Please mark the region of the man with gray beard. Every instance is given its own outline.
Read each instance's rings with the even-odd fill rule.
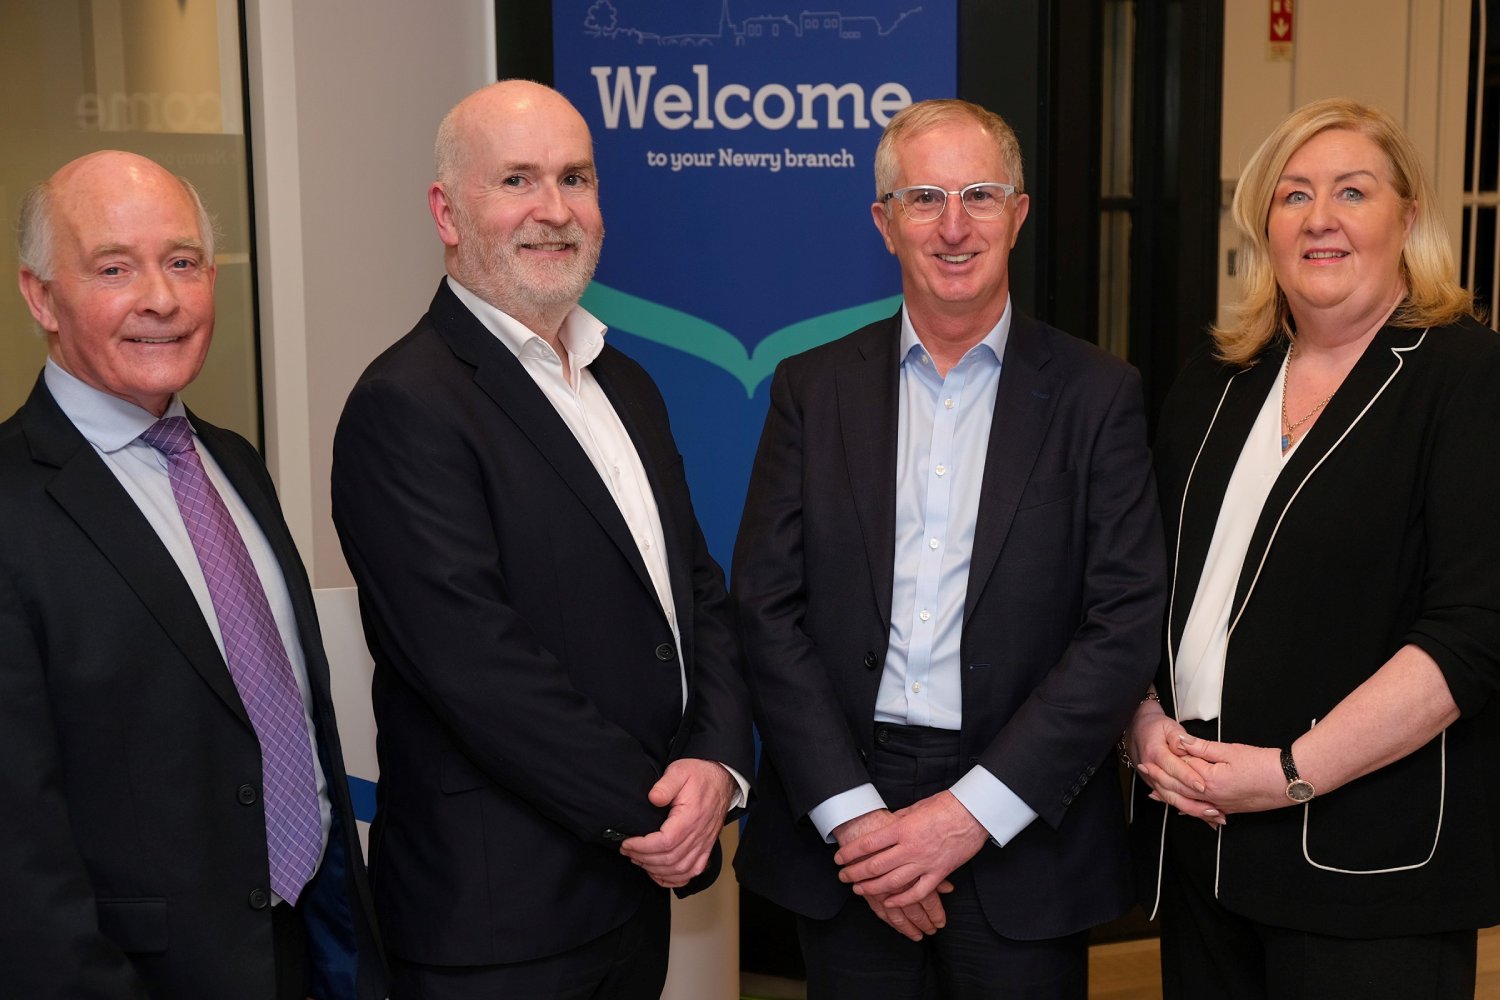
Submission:
[[[642,368],[604,343],[604,325],[577,305],[598,259],[603,233],[590,134],[580,114],[559,94],[538,84],[506,80],[470,95],[443,119],[436,141],[437,178],[427,193],[448,270],[425,317],[365,370],[346,404],[334,443],[333,514],[359,593],[366,637],[376,665],[373,687],[380,770],[370,861],[377,913],[391,949],[395,997],[657,997],[666,977],[670,887],[682,896],[706,887],[719,872],[718,830],[747,801],[751,748],[747,701],[720,569],[707,554],[661,396]]]

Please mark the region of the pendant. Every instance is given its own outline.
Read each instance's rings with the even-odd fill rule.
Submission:
[[[1291,445],[1291,436],[1288,434],[1283,434],[1280,439],[1280,445],[1283,452],[1287,451]]]

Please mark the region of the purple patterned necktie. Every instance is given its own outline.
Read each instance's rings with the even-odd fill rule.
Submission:
[[[311,749],[299,688],[259,577],[244,542],[223,501],[204,470],[186,417],[176,416],[157,421],[140,438],[166,456],[172,490],[207,584],[220,629],[229,670],[261,747],[265,819],[272,891],[294,904],[315,869],[321,850],[322,828]]]

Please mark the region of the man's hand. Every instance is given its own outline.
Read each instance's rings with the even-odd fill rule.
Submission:
[[[647,796],[657,807],[670,807],[669,815],[659,830],[648,835],[626,839],[619,850],[647,872],[657,884],[669,888],[681,887],[704,870],[723,826],[736,785],[724,766],[716,762],[698,759],[681,759],[672,761]]]
[[[843,866],[839,879],[853,884],[855,893],[864,896],[883,896],[886,908],[908,906],[936,892],[952,871],[978,853],[989,834],[949,791],[944,791],[896,812],[892,821],[848,843],[842,843],[834,861]]]
[[[952,884],[944,880],[935,891],[902,906],[889,905],[888,898],[891,893],[863,893],[865,900],[877,917],[911,940],[920,941],[924,935],[934,934],[946,924],[946,916],[938,894],[952,892]],[[882,809],[870,812],[845,822],[831,832],[839,843],[841,851],[864,836],[892,822],[896,818],[887,810]]]

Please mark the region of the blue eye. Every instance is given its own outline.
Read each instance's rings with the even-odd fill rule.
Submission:
[[[1340,197],[1347,201],[1356,202],[1364,200],[1364,193],[1357,188],[1349,187],[1340,191]]]
[[[1307,193],[1300,191],[1292,191],[1285,196],[1284,201],[1288,204],[1295,205],[1305,203],[1308,199]]]

